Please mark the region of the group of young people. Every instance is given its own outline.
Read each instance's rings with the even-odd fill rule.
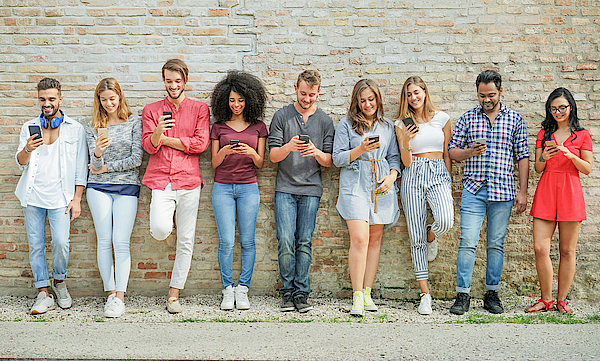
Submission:
[[[294,87],[297,100],[275,112],[268,130],[264,120],[267,95],[261,80],[248,72],[231,71],[216,85],[210,101],[214,123],[209,133],[209,106],[184,96],[189,70],[183,61],[171,58],[161,69],[167,97],[144,107],[141,119],[130,111],[121,88],[115,78],[102,79],[96,88],[91,121],[84,127],[62,112],[61,84],[55,79],[45,78],[37,86],[42,115],[23,124],[16,159],[23,172],[15,191],[24,211],[34,285],[39,291],[30,313],[39,314],[55,308],[55,297],[47,290],[51,287],[61,308],[71,308],[72,301],[66,286],[70,222],[80,215],[84,187],[96,230],[97,260],[107,298],[104,308],[104,317],[122,316],[131,263],[129,245],[142,183],[151,189],[150,236],[177,248],[165,308],[171,313],[183,312],[178,293],[184,287],[191,264],[200,194],[203,185],[198,156],[210,146],[214,180],[212,202],[219,240],[218,261],[223,285],[221,310],[250,309],[249,294],[256,252],[255,230],[260,201],[256,170],[264,166],[267,145],[271,162],[278,164],[274,202],[280,281],[281,311],[309,312],[312,235],[323,190],[320,168],[334,165],[340,168],[339,191],[336,208],[350,236],[348,263],[353,291],[352,315],[363,316],[365,311],[378,311],[371,294],[378,266],[383,231],[395,225],[400,215],[398,193],[406,217],[414,269],[422,293],[418,313],[432,314],[427,264],[435,259],[438,247],[437,239],[452,228],[454,220],[451,171],[453,161],[465,162],[460,222],[461,232],[457,261],[457,297],[449,312],[461,314],[469,310],[471,279],[482,220],[487,217],[487,268],[484,307],[494,313],[504,312],[497,292],[503,263],[503,243],[513,203],[521,213],[526,209],[529,160],[526,126],[520,115],[501,102],[502,86],[499,73],[484,70],[476,79],[478,106],[459,117],[453,133],[448,114],[436,110],[426,85],[420,77],[409,77],[402,87],[399,109],[394,121],[384,117],[382,95],[374,80],[360,79],[354,87],[347,116],[340,120],[335,130],[333,120],[316,105],[322,77],[314,70],[301,72]],[[541,292],[540,300],[526,309],[529,313],[557,308],[561,312],[572,312],[566,299],[575,270],[575,251],[579,228],[586,215],[579,173],[590,174],[592,163],[591,135],[579,125],[576,103],[568,90],[558,87],[546,101],[546,116],[536,141],[535,171],[543,172],[532,205],[534,247]],[[556,306],[552,297],[553,270],[549,254],[552,235],[558,224],[560,257]],[[49,275],[45,252],[45,219],[49,219],[53,254],[52,282]],[[241,250],[241,270],[236,284],[233,275],[233,253],[237,225]],[[138,176],[144,150],[151,155],[141,183]],[[517,160],[520,186],[517,194],[513,173]],[[433,222],[427,223],[427,203],[431,207]]]

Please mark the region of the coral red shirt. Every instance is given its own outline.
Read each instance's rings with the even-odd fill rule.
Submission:
[[[151,155],[142,183],[146,185],[151,189],[157,189],[164,190],[170,182],[172,189],[193,189],[203,184],[199,166],[199,154],[207,149],[209,142],[209,123],[210,113],[207,104],[192,100],[186,97],[181,103],[178,110],[167,98],[160,101],[146,105],[143,110],[142,117],[143,123],[142,146]],[[163,111],[171,111],[175,126],[165,132],[166,136],[180,139],[186,151],[182,151],[163,145],[161,141],[155,148],[150,140],[154,130]]]

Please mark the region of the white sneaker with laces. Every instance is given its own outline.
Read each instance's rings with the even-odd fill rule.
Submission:
[[[366,287],[361,291],[363,292],[364,304],[364,308],[367,312],[368,311],[376,312],[378,309],[377,304],[376,306],[373,300],[372,301],[371,293],[372,289],[370,287]]]
[[[30,311],[30,314],[34,315],[38,314],[42,314],[50,310],[55,309],[55,304],[54,299],[52,295],[47,295],[47,292],[42,291],[37,294],[36,300]]]
[[[59,306],[63,309],[69,309],[72,305],[72,299],[67,289],[65,280],[56,284],[56,286],[52,282],[52,288],[56,296],[57,302]]]
[[[355,316],[360,316],[360,317],[364,316],[364,298],[362,290],[354,292],[353,297],[353,304],[350,313],[350,315]]]
[[[234,290],[235,302],[236,309],[241,310],[247,310],[251,307],[250,306],[249,300],[247,295],[248,289],[248,287],[242,285],[238,285]]]
[[[222,288],[222,293],[223,297],[221,305],[221,310],[232,310],[234,307],[235,301],[234,288],[230,285],[223,289]]]
[[[420,294],[421,298],[420,304],[418,308],[418,312],[422,315],[430,315],[432,312],[431,302],[432,302],[431,294],[427,293],[428,294],[422,293]]]
[[[113,294],[112,296],[114,297],[108,299],[105,306],[104,317],[111,318],[115,318],[119,317],[123,314],[125,310],[125,306],[123,302],[117,297]]]
[[[183,309],[178,298],[174,297],[170,297],[167,301],[166,308],[168,312],[172,314],[180,313],[184,310]]]
[[[116,294],[114,293],[108,296],[104,306],[104,313],[109,307],[109,306],[112,302],[112,301],[116,296]]]
[[[438,243],[437,239],[435,239],[431,242],[427,242],[426,244],[427,250],[427,258],[429,262],[432,262],[437,257],[438,249]]]

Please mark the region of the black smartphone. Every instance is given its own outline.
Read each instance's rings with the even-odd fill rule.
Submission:
[[[167,116],[168,117],[164,119],[166,120],[169,120],[170,119],[172,123],[172,111],[163,111],[163,116]]]
[[[307,135],[299,135],[299,140],[305,142],[303,143],[308,144],[310,140],[310,137]]]
[[[374,135],[376,136],[369,136],[368,139],[369,143],[371,144],[379,142],[379,135]]]
[[[416,125],[414,121],[411,117],[407,117],[407,118],[402,119],[402,121],[404,124],[407,129],[411,124],[416,126]]]
[[[232,148],[235,148],[239,146],[239,142],[241,141],[238,140],[230,140],[230,145],[232,145]]]
[[[42,138],[41,129],[39,125],[29,125],[29,130],[30,136],[36,134],[36,137],[33,139],[37,139],[35,140]]]

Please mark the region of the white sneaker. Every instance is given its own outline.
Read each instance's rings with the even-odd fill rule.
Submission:
[[[115,318],[119,317],[123,314],[125,310],[125,306],[123,302],[117,297],[112,294],[113,298],[109,297],[105,306],[104,315],[104,317],[111,318]]]
[[[37,294],[36,300],[29,313],[33,315],[38,314],[42,314],[50,310],[55,309],[55,304],[53,296],[51,295],[48,296],[43,290]]]
[[[104,313],[109,307],[109,306],[114,298],[116,297],[116,294],[114,293],[110,295],[107,298],[106,302],[104,306]]]
[[[174,297],[170,297],[167,301],[166,308],[168,312],[172,314],[181,313],[183,310],[178,298]]]
[[[234,307],[235,301],[234,288],[230,285],[223,289],[222,288],[223,299],[221,305],[221,309],[224,310],[232,310]]]
[[[432,262],[436,258],[438,251],[438,243],[437,239],[435,239],[431,242],[427,242],[426,244],[427,250],[427,258],[429,262]]]
[[[422,315],[430,315],[432,312],[431,302],[432,302],[431,294],[428,294],[422,293],[420,294],[421,298],[420,304],[418,308],[418,312]]]
[[[250,305],[247,294],[248,290],[248,287],[242,285],[238,285],[234,290],[235,302],[236,309],[241,310],[248,310],[250,307]]]
[[[361,291],[355,291],[353,295],[353,303],[352,308],[350,312],[350,315],[357,316],[364,316],[364,301],[363,292]]]
[[[65,280],[63,281],[54,286],[54,282],[52,282],[52,288],[56,296],[57,302],[59,306],[63,309],[67,309],[71,307],[72,305],[72,299],[67,289]]]
[[[371,293],[372,289],[370,287],[366,287],[361,291],[363,292],[364,304],[364,309],[367,311],[371,311],[375,312],[379,309],[378,308],[373,301],[371,297]]]

